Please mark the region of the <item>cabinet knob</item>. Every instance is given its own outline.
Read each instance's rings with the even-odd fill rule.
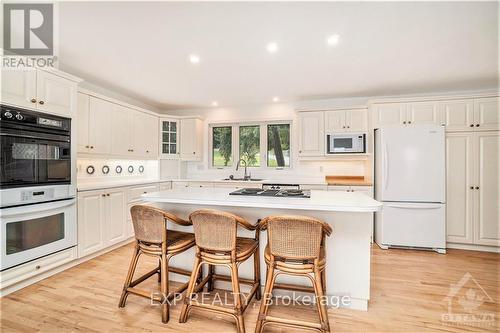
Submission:
[[[347,126],[347,128],[350,128],[350,126]]]
[[[44,101],[42,100],[38,102],[40,103],[38,104],[43,105],[44,103]]]
[[[196,152],[193,152],[193,154],[196,154]]]
[[[345,129],[347,127],[345,126],[341,127]]]
[[[102,197],[105,197],[106,195],[107,194],[102,194]]]
[[[38,265],[34,268],[37,270],[38,270],[42,267],[39,265]]]
[[[90,146],[88,145],[86,145],[85,148],[90,148]]]
[[[480,125],[481,124],[476,124],[476,127],[479,127]]]
[[[408,121],[408,124],[411,124],[411,121]]]
[[[94,146],[90,146],[90,149],[94,149]]]
[[[299,149],[299,153],[302,153],[301,149],[300,151]]]
[[[479,186],[476,186],[475,189],[478,190],[479,188]]]
[[[36,99],[34,98],[33,97],[30,101],[32,102],[30,103],[36,103]]]
[[[149,153],[149,150],[146,150],[146,153]]]
[[[470,189],[473,190],[474,188],[474,186],[470,186]]]
[[[403,124],[406,124],[406,121],[403,121]]]
[[[474,127],[474,124],[470,124],[470,127]]]

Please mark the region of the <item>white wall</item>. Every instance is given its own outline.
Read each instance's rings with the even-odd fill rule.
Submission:
[[[230,169],[219,170],[209,167],[208,160],[208,152],[209,140],[208,127],[210,123],[227,122],[235,122],[277,120],[292,120],[291,146],[292,150],[291,168],[282,170],[270,169],[265,170],[249,168],[254,178],[265,178],[271,180],[285,180],[302,179],[314,181],[323,180],[325,175],[370,175],[369,167],[365,161],[299,161],[297,155],[298,147],[297,114],[296,110],[299,106],[295,103],[274,103],[270,104],[225,107],[168,111],[169,115],[190,116],[198,115],[205,119],[204,128],[204,146],[202,162],[183,162],[181,175],[186,178],[205,179],[209,180],[224,178],[231,174],[242,175],[243,170],[235,171],[235,165]],[[324,102],[316,105],[334,107],[361,105],[360,101],[366,101],[366,99],[345,99],[340,104],[338,100],[334,100],[335,104]],[[301,107],[306,104],[302,102]]]

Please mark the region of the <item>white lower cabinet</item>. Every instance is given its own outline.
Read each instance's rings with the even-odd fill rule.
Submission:
[[[111,189],[105,190],[82,192],[78,193],[78,256],[83,257],[90,254],[117,243],[126,239],[125,226],[126,217],[125,213],[126,201],[125,189]]]
[[[366,186],[362,185],[356,186],[347,186],[329,185],[328,187],[328,191],[335,191],[354,192],[358,192],[363,193],[373,198],[373,186],[366,185]]]
[[[447,207],[446,217],[447,231],[447,241],[451,243],[460,243],[493,246],[500,246],[500,178],[499,174],[500,136],[500,131],[468,132],[447,133],[446,137],[447,193],[446,201]]]

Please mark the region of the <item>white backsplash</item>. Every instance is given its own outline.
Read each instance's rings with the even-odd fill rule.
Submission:
[[[77,181],[79,184],[83,183],[106,182],[136,181],[145,180],[154,180],[159,179],[159,162],[156,160],[128,160],[106,159],[87,159],[79,158],[77,161]],[[87,169],[90,165],[94,168],[94,174],[87,174]],[[102,168],[107,165],[109,168],[109,174],[104,174]],[[121,173],[117,173],[116,168],[121,165],[122,171]],[[139,170],[141,166],[145,168],[142,174]],[[129,167],[133,168],[133,172],[129,172]]]

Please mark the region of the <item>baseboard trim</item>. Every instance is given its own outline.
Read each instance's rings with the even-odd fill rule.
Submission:
[[[474,251],[491,252],[496,253],[500,253],[500,247],[482,245],[470,244],[451,243],[447,243],[447,248],[450,249],[457,249]]]

